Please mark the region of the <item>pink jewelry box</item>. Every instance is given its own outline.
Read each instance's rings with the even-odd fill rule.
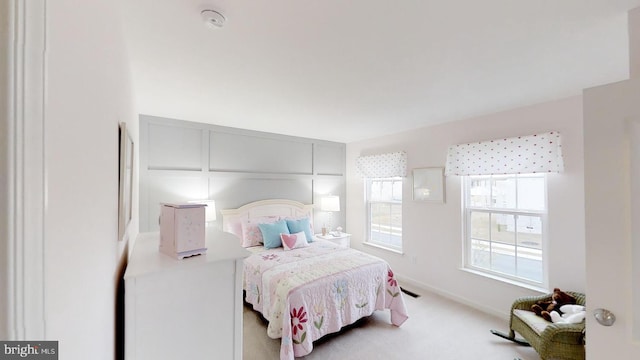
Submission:
[[[181,259],[187,257],[206,253],[205,240],[205,204],[179,204],[163,203],[161,206],[160,231],[160,240],[159,251],[174,258]]]

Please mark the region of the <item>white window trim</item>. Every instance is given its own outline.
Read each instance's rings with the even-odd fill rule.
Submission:
[[[393,247],[384,246],[377,243],[373,243],[368,241],[364,241],[363,244],[368,246],[384,250],[402,255],[404,255],[404,253],[402,249],[398,249]]]
[[[400,254],[404,254],[402,245],[399,247],[390,246],[377,242],[371,241],[371,202],[369,199],[371,181],[380,180],[402,181],[403,192],[404,190],[404,178],[400,177],[390,177],[386,178],[364,178],[364,194],[366,214],[366,220],[365,224],[366,230],[366,237],[363,243],[365,245],[381,249]],[[398,205],[400,203],[402,209],[403,200],[399,201],[376,201],[373,203],[385,203]],[[401,237],[401,245],[402,243],[402,235]],[[403,198],[404,200],[404,193]]]
[[[463,229],[462,234],[463,258],[461,270],[474,274],[518,286],[534,290],[547,291],[549,275],[548,272],[548,210],[548,180],[546,174],[543,174],[545,180],[544,185],[545,211],[535,211],[531,210],[521,211],[511,209],[478,207],[468,207],[467,204],[469,200],[467,195],[469,191],[468,186],[470,176],[463,176],[461,183],[462,215],[463,219],[462,224]],[[519,215],[525,216],[530,215],[540,216],[542,223],[542,282],[540,283],[515,276],[471,265],[471,251],[470,240],[471,242],[470,215],[471,211],[493,213],[497,213]],[[480,175],[484,178],[500,177],[503,175]],[[527,174],[512,174],[511,176],[527,177]]]

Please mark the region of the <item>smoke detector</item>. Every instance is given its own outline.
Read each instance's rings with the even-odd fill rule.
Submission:
[[[207,26],[211,28],[219,28],[223,26],[226,20],[224,16],[220,13],[214,10],[202,10],[201,13],[201,17]]]

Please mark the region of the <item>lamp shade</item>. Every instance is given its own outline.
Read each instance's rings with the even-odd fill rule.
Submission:
[[[213,200],[207,200],[203,203],[207,206],[206,211],[206,222],[216,221],[216,212],[215,201]]]
[[[206,206],[205,213],[205,221],[207,222],[211,222],[216,220],[216,212],[215,201],[213,200],[193,200],[188,202],[190,203],[203,204]]]
[[[326,196],[322,198],[321,197],[320,207],[321,211],[340,211],[340,200],[339,196]]]

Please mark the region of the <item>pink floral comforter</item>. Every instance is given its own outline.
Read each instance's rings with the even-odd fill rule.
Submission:
[[[351,324],[363,317],[371,315],[375,310],[391,309],[391,323],[399,327],[408,318],[402,294],[392,271],[386,262],[376,257],[348,248],[344,248],[323,240],[316,240],[307,247],[286,251],[281,248],[261,251],[253,254],[244,261],[244,286],[247,301],[268,320],[268,335],[272,338],[281,338],[280,360],[288,359],[309,354],[313,348],[312,342],[327,334],[339,331],[343,326]]]

